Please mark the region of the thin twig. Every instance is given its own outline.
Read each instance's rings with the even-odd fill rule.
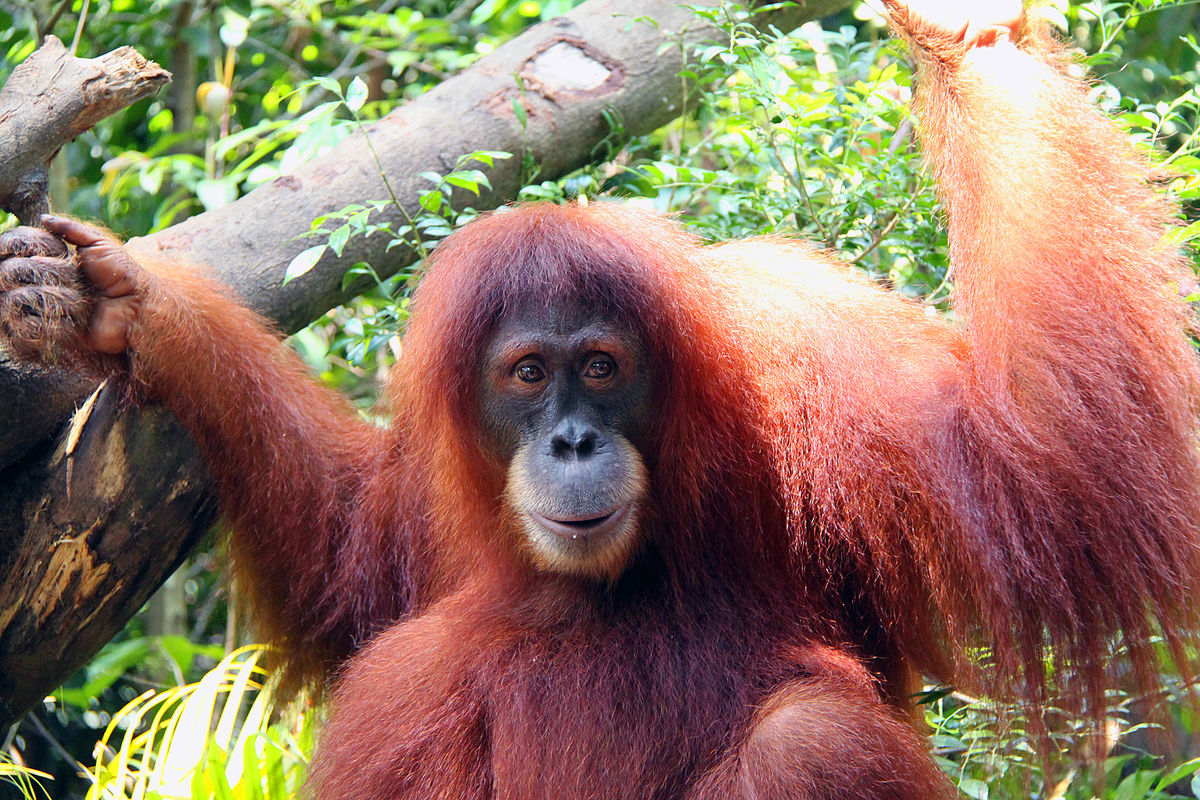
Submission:
[[[938,302],[940,293],[949,285],[952,280],[954,272],[953,263],[947,266],[945,275],[943,279],[939,284],[922,302],[926,305],[933,305]]]
[[[49,743],[53,750],[62,758],[69,763],[73,764],[79,772],[86,773],[87,769],[57,740],[45,726],[34,712],[29,712],[24,719],[29,721],[35,732]]]
[[[214,613],[219,601],[224,595],[223,587],[213,587],[197,615],[188,637],[190,642],[199,642],[203,636],[208,624]]]
[[[82,5],[78,22],[70,50],[70,54],[74,57],[77,53],[77,49],[85,24],[90,6],[90,0],[84,0]]]
[[[914,128],[912,121],[906,117],[897,128],[891,139],[887,150],[890,155],[895,155],[898,151],[901,145],[909,141],[913,132]]]
[[[45,22],[38,24],[36,38],[38,42],[42,41],[46,35],[52,32],[59,19],[70,6],[74,0],[60,0],[59,4],[52,12]]]
[[[257,37],[248,36],[245,41],[245,44],[262,52],[270,55],[286,64],[293,70],[303,72],[305,68],[302,63],[288,54]]]
[[[793,155],[796,167],[795,172],[789,168],[783,158],[776,141],[775,130],[770,128],[768,138],[768,143],[780,166],[780,170],[787,179],[798,191],[805,205],[810,219],[817,227],[823,241],[829,239],[829,234],[814,210],[810,197],[799,174],[800,163],[798,150],[793,145]]]
[[[874,236],[871,244],[849,262],[856,266],[868,255],[878,248],[884,239],[894,230],[900,219],[911,207],[919,195],[924,191],[926,181],[922,181],[910,194],[904,205],[898,210],[892,213],[886,224]]]
[[[461,2],[451,11],[443,17],[443,21],[451,25],[458,22],[467,17],[481,4],[483,0],[469,0],[466,2]]]
[[[156,648],[170,669],[178,687],[184,687],[187,682],[179,665],[163,645],[161,639],[156,642]]]

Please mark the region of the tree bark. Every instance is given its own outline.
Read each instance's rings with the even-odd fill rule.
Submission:
[[[135,257],[203,265],[252,307],[290,332],[363,288],[341,289],[343,272],[355,262],[367,260],[382,274],[392,274],[415,259],[412,251],[386,251],[386,237],[357,238],[336,259],[330,252],[308,273],[284,286],[281,277],[294,256],[315,242],[305,237],[314,218],[361,201],[388,197],[380,172],[384,170],[403,207],[415,214],[420,193],[432,188],[418,173],[451,170],[460,155],[483,149],[514,153],[490,172],[492,191],[456,199],[460,204],[489,209],[514,198],[521,185],[521,154],[529,153],[549,180],[591,161],[593,148],[610,133],[603,112],[616,112],[629,135],[649,132],[682,113],[684,92],[679,73],[694,44],[719,37],[717,30],[671,0],[591,0],[564,17],[538,25],[467,70],[383,118],[322,157],[226,206],[129,243]],[[21,569],[0,588],[0,726],[21,714],[118,630],[212,521],[212,505],[203,491],[203,469],[186,434],[157,408],[128,409],[120,414],[107,389],[97,406],[117,416],[78,441],[74,479],[68,498],[62,461],[43,451],[7,468],[14,477],[0,485],[0,504],[19,525],[0,529],[0,547],[11,546]],[[810,0],[772,13],[763,20],[785,29],[846,7],[852,0]],[[402,216],[393,210],[383,216],[398,224]],[[524,109],[524,124],[514,112],[514,102]],[[34,400],[46,404],[54,388]],[[54,565],[69,557],[69,571]]]
[[[216,516],[206,470],[186,439],[167,449],[161,443],[179,435],[177,422],[163,409],[145,409],[136,414],[124,413],[117,392],[101,392],[92,408],[79,411],[73,424],[79,438],[46,443],[34,456],[0,473],[5,488],[0,503],[0,727],[14,721],[91,658],[176,568],[201,534],[211,526]]]

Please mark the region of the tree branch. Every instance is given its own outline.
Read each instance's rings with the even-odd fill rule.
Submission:
[[[47,36],[41,48],[15,69],[0,94],[0,207],[16,215],[22,224],[36,224],[40,214],[49,211],[46,196],[47,165],[62,146],[104,118],[159,90],[170,78],[170,74],[129,47],[123,47],[95,59],[83,59],[72,56],[55,36]]]

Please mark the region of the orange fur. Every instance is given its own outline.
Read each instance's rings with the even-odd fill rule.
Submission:
[[[1062,72],[1061,55],[1033,38],[1027,53],[1005,42],[927,63],[919,94],[923,139],[949,210],[959,324],[936,319],[797,243],[768,238],[704,248],[667,219],[616,205],[528,206],[488,215],[446,240],[420,288],[393,389],[394,427],[377,432],[313,382],[250,314],[198,279],[178,274],[154,281],[133,344],[136,377],[180,415],[207,454],[233,527],[235,562],[267,631],[289,652],[290,675],[317,679],[351,656],[335,691],[333,715],[315,760],[312,792],[319,797],[521,798],[926,797],[944,794],[946,785],[876,688],[873,676],[900,684],[909,666],[1041,704],[1053,690],[1097,712],[1115,648],[1124,646],[1144,686],[1154,683],[1156,632],[1180,663],[1198,619],[1189,595],[1200,577],[1200,467],[1196,447],[1197,362],[1184,333],[1190,321],[1171,287],[1185,266],[1162,242],[1172,210],[1147,187],[1148,169]],[[638,549],[620,576],[602,584],[539,570],[503,500],[506,470],[480,445],[476,367],[498,319],[517,303],[586,303],[638,333],[654,373],[655,432],[644,454],[648,480]],[[993,668],[980,674],[964,653],[986,645]]]

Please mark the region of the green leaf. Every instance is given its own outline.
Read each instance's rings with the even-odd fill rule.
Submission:
[[[1197,780],[1200,780],[1200,775],[1197,774],[1200,769],[1200,758],[1189,760],[1166,772],[1158,782],[1156,790],[1163,791],[1172,785],[1182,780],[1186,777],[1191,776],[1191,782],[1194,788]]]
[[[446,176],[446,182],[454,186],[466,189],[476,194],[479,192],[479,183],[459,173],[453,173]]]
[[[211,211],[233,202],[237,197],[237,181],[229,178],[221,179],[205,179],[197,182],[195,189],[196,194],[206,211]]]
[[[1121,781],[1112,797],[1115,800],[1143,800],[1161,774],[1161,770],[1153,769],[1139,769],[1126,777]]]
[[[343,224],[332,232],[329,237],[328,247],[340,258],[351,234],[351,228],[349,224]]]
[[[964,777],[959,781],[958,786],[959,790],[974,800],[988,800],[989,794],[989,789],[987,784],[978,780]]]
[[[211,797],[215,800],[235,800],[233,790],[225,773],[225,759],[219,748],[211,746],[207,748],[205,762],[203,768],[206,776],[210,782],[212,792]]]
[[[440,191],[435,190],[425,193],[420,196],[419,202],[421,207],[427,211],[437,214],[441,209],[443,204],[443,197]]]
[[[358,262],[344,273],[341,283],[341,291],[346,292],[357,278],[366,275],[373,275],[369,266],[364,262]]]
[[[460,159],[460,163],[467,163],[471,161],[477,161],[488,167],[494,166],[494,161],[507,159],[512,157],[511,153],[503,151],[476,151]]]
[[[357,113],[365,103],[368,97],[368,87],[361,77],[356,76],[350,84],[346,93],[345,100],[347,108],[352,112]]]
[[[90,700],[108,688],[128,670],[145,660],[150,651],[150,639],[146,637],[139,637],[122,642],[106,645],[87,667],[87,682],[81,688],[61,688],[57,694],[62,701],[83,708],[87,708]]]
[[[1182,228],[1173,228],[1169,230],[1164,237],[1168,244],[1172,246],[1177,246],[1200,237],[1200,220],[1196,221]]]
[[[486,0],[478,5],[471,14],[470,23],[473,27],[481,26],[491,18],[503,4],[502,0]]]
[[[470,191],[477,195],[481,186],[491,189],[490,182],[485,174],[479,170],[465,170],[448,174],[445,179],[447,183]]]
[[[159,639],[159,643],[166,655],[174,661],[181,673],[186,674],[190,669],[197,651],[197,646],[183,636],[177,635],[164,635]]]
[[[324,244],[307,248],[292,259],[287,268],[281,285],[285,285],[292,280],[309,272],[316,264],[324,254],[328,246]]]
[[[332,78],[325,76],[313,77],[312,81],[324,89],[340,98],[344,96],[342,88],[338,81]]]
[[[931,743],[936,749],[948,751],[958,752],[966,749],[966,745],[958,738],[947,734],[936,734],[930,737]]]

